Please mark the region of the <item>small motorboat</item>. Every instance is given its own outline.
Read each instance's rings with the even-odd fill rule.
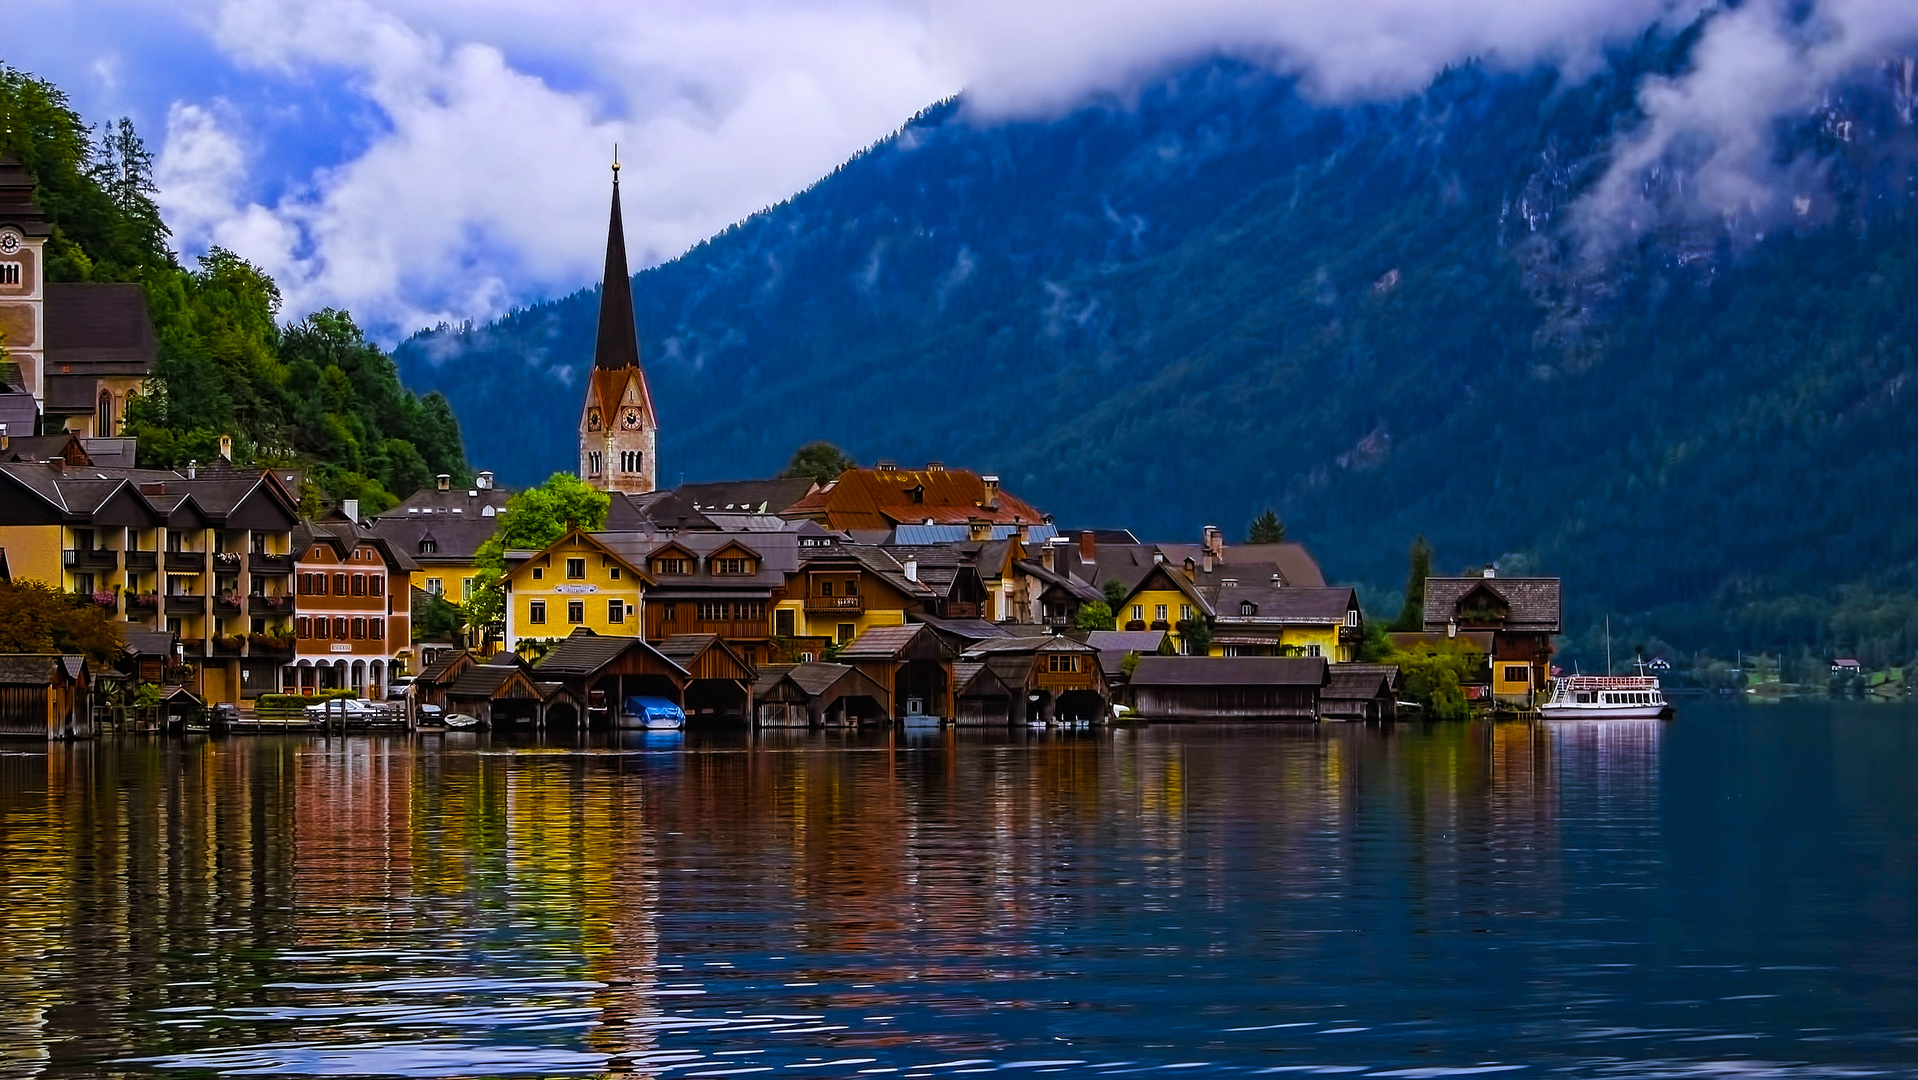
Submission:
[[[686,720],[683,709],[669,699],[652,696],[632,696],[625,699],[623,709],[617,724],[619,728],[627,730],[673,730],[683,728]]]
[[[476,729],[480,724],[479,718],[466,714],[452,713],[444,716],[440,722],[446,728],[456,730],[465,730]]]

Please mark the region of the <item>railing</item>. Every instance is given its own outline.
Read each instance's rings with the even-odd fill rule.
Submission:
[[[1338,637],[1341,642],[1350,642],[1360,640],[1362,636],[1362,628],[1341,624]]]
[[[281,614],[291,611],[293,597],[285,595],[253,594],[248,597],[248,610],[251,615],[264,615]]]
[[[205,552],[169,551],[165,553],[165,568],[170,571],[181,571],[204,572],[206,568],[206,556]]]
[[[85,568],[110,569],[117,567],[119,551],[113,549],[103,548],[66,549],[63,554],[63,560],[66,565]]]
[[[255,552],[248,555],[248,567],[254,574],[280,574],[293,572],[294,566],[293,556],[289,554],[271,554]]]
[[[240,596],[233,594],[221,594],[214,597],[214,609],[216,613],[229,614],[238,614],[242,609],[242,600]]]
[[[1060,615],[1048,615],[1043,617],[1043,625],[1050,627],[1058,627],[1069,628],[1075,626],[1075,620],[1069,617]]]
[[[980,605],[975,602],[953,602],[946,605],[946,618],[969,619],[979,617]]]
[[[165,609],[168,614],[179,615],[195,615],[203,613],[206,599],[203,594],[168,594],[165,598]]]
[[[1041,671],[1036,674],[1035,681],[1037,688],[1062,691],[1066,690],[1091,689],[1097,687],[1091,672],[1063,672]],[[1095,663],[1097,660],[1089,660],[1088,663]]]
[[[1167,631],[1171,629],[1170,623],[1165,620],[1155,620],[1150,625],[1149,629],[1156,630]]]
[[[118,611],[118,597],[113,591],[95,591],[93,592],[76,592],[71,594],[74,601],[78,603],[99,607],[109,612]]]
[[[242,654],[246,640],[244,636],[217,636],[211,639],[213,646],[213,655],[219,657],[237,657]]]
[[[289,637],[267,634],[251,634],[248,638],[251,647],[250,651],[252,655],[287,655],[292,653],[295,641]]]
[[[137,610],[145,610],[149,611],[157,609],[159,605],[159,596],[155,593],[128,593],[126,597],[126,606],[129,612]]]
[[[1124,624],[1123,629],[1127,631],[1142,631],[1146,630],[1146,625],[1144,621],[1140,620],[1131,620]]]
[[[806,598],[805,605],[808,611],[857,612],[863,611],[863,596],[849,596],[827,597],[811,596]]]
[[[151,569],[157,566],[157,552],[151,551],[129,550],[124,553],[126,566],[130,569]]]

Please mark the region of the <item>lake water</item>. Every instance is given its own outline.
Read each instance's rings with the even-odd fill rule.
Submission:
[[[1918,710],[1894,706],[1703,703],[1668,724],[1169,727],[1078,733],[646,735],[515,743],[479,736],[131,741],[0,749],[0,1076],[404,1075],[935,1076],[994,1073],[1633,1077],[1918,1075]]]

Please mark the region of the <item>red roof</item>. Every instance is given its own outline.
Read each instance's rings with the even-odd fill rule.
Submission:
[[[848,469],[833,484],[800,500],[785,511],[787,516],[820,519],[834,530],[887,530],[899,524],[918,524],[929,520],[936,524],[962,525],[977,519],[1003,525],[1044,523],[1047,515],[1024,501],[1002,490],[990,493],[981,475],[965,470]]]

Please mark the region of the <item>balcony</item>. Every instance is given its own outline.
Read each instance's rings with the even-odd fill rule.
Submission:
[[[204,640],[199,638],[181,637],[176,640],[185,657],[190,659],[204,656]]]
[[[831,597],[813,596],[807,597],[805,603],[806,610],[811,611],[850,613],[863,612],[863,597],[855,595]]]
[[[1142,620],[1133,619],[1124,624],[1123,629],[1132,632],[1137,632],[1146,630],[1146,623]]]
[[[142,569],[151,570],[157,567],[157,552],[151,551],[128,550],[124,553],[126,566],[129,570]]]
[[[165,567],[167,571],[202,573],[206,571],[206,554],[202,552],[178,551],[167,551],[165,555]]]
[[[110,613],[118,611],[118,595],[111,591],[97,591],[95,592],[78,592],[71,594],[73,600],[79,604],[97,606]]]
[[[1096,680],[1090,672],[1060,672],[1042,671],[1037,673],[1034,679],[1037,688],[1057,692],[1096,689]]]
[[[125,599],[126,608],[129,614],[137,611],[146,612],[157,610],[159,603],[159,596],[155,593],[127,593]]]
[[[217,571],[232,572],[238,572],[242,562],[242,555],[238,552],[217,552],[212,555],[212,560]]]
[[[68,566],[84,570],[112,570],[118,567],[118,550],[105,548],[84,548],[80,549],[68,549],[63,552],[63,562]]]
[[[980,605],[975,602],[951,602],[946,605],[945,617],[955,619],[972,619],[980,617]]]
[[[247,599],[248,613],[255,616],[264,616],[283,615],[291,612],[293,598],[287,595],[252,594]]]
[[[215,657],[232,658],[241,656],[246,642],[246,637],[239,635],[231,636],[216,636],[211,639],[213,648],[212,653]]]
[[[165,598],[165,612],[169,615],[180,615],[185,616],[204,614],[206,596],[202,594],[168,594]]]
[[[1073,618],[1063,615],[1045,615],[1042,621],[1043,625],[1054,628],[1073,628],[1076,624]]]
[[[214,596],[213,601],[213,609],[216,615],[227,616],[239,614],[243,608],[242,598],[236,594],[227,593]]]
[[[249,654],[256,657],[269,655],[278,656],[290,655],[294,648],[294,638],[270,634],[253,634],[248,636]]]
[[[294,571],[294,559],[291,554],[270,554],[259,552],[252,552],[247,560],[249,570],[255,574],[288,574]]]

